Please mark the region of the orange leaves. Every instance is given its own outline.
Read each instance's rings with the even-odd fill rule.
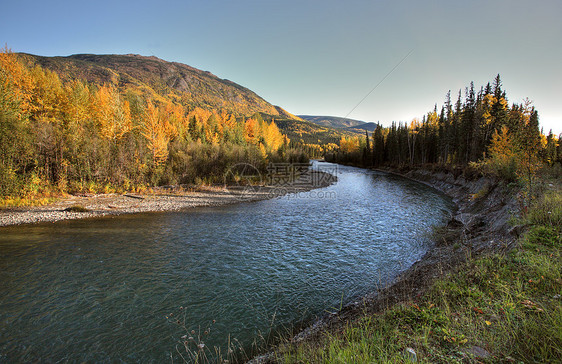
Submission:
[[[507,153],[512,154],[513,142],[510,135],[508,128],[505,126],[503,126],[500,133],[496,130],[492,138],[492,143],[490,147],[490,154],[498,155],[502,155]]]
[[[269,123],[265,121],[260,121],[250,118],[246,120],[244,127],[244,133],[245,139],[248,144],[258,145],[264,157],[269,152],[277,151],[280,148],[286,143],[288,143],[288,139],[280,132],[274,121]]]
[[[432,127],[437,128],[439,125],[439,115],[434,111],[430,112],[429,112],[427,116],[427,124]]]
[[[187,120],[184,116],[184,108],[180,105],[174,104],[171,102],[166,102],[160,109],[161,118],[164,122],[164,130],[170,139],[174,139],[178,134],[178,129],[182,128],[183,129],[187,122]]]
[[[476,313],[480,314],[484,314],[483,310],[477,307],[473,307],[473,311]]]
[[[94,96],[92,107],[94,116],[99,126],[101,135],[106,139],[115,140],[119,140],[128,132],[132,130],[132,124],[130,108],[128,101],[122,101],[118,90],[112,85],[104,85],[98,89]]]
[[[22,120],[28,118],[50,122],[54,122],[63,120],[68,108],[68,94],[67,89],[63,87],[62,83],[56,73],[42,68],[38,66],[31,68],[26,66],[20,59],[18,55],[12,53],[5,48],[0,54],[0,81],[3,89],[9,90],[14,101],[18,102],[20,111],[18,117]]]
[[[284,143],[284,137],[279,130],[276,124],[272,121],[271,123],[264,123],[262,130],[263,138],[265,142],[266,146],[269,151],[275,151],[279,149]]]
[[[162,119],[158,108],[153,105],[151,101],[148,101],[144,116],[144,121],[142,127],[142,134],[147,140],[149,149],[152,153],[153,164],[157,166],[164,163],[168,156],[168,149],[169,137],[166,132],[166,126]]]
[[[349,153],[356,152],[359,150],[359,142],[358,138],[350,138],[342,137],[340,141],[340,151],[345,153]]]
[[[418,118],[413,118],[409,126],[410,131],[412,134],[416,134],[418,133],[421,126],[421,123]]]
[[[252,118],[250,118],[246,120],[244,129],[245,133],[244,134],[246,142],[250,144],[258,144],[258,129],[259,127],[257,121]]]
[[[57,74],[48,70],[44,70],[37,66],[31,70],[30,74],[33,80],[35,88],[32,99],[32,115],[36,120],[40,120],[52,122],[60,121],[66,111],[68,102],[67,95]]]
[[[3,88],[7,88],[11,90],[15,99],[20,103],[21,112],[19,116],[21,118],[26,117],[32,110],[32,98],[35,87],[28,68],[23,65],[15,54],[14,54],[6,48],[0,52],[0,80],[3,84]]]
[[[195,117],[197,121],[200,125],[205,124],[209,118],[213,113],[211,111],[197,107],[192,111],[188,114],[188,118]]]
[[[249,118],[241,122],[237,120],[236,116],[223,110],[219,112],[215,111],[211,111],[199,108],[195,108],[186,115],[184,123],[188,125],[189,132],[192,139],[199,139],[204,142],[217,145],[227,141],[233,142],[232,137],[239,134],[242,139],[235,139],[239,142],[258,146],[262,150],[262,154],[266,154],[277,150],[287,142],[285,137],[279,130],[277,126],[274,122],[267,122],[255,117]],[[259,146],[263,144],[263,148]]]
[[[68,100],[66,107],[66,117],[71,121],[75,123],[79,123],[87,119],[90,115],[90,90],[81,82],[76,80],[64,86],[65,88]]]
[[[223,127],[230,128],[234,128],[236,125],[236,117],[233,115],[228,113],[224,110],[222,110],[220,114],[218,116],[220,123],[225,126]]]
[[[80,146],[89,144],[83,137],[87,135],[112,148],[99,148],[113,153],[133,147],[141,155],[151,154],[153,165],[159,165],[167,161],[170,141],[177,140],[182,147],[192,141],[204,144],[220,145],[228,143],[255,146],[265,157],[289,142],[273,122],[265,122],[259,114],[245,121],[238,115],[226,110],[210,110],[194,106],[191,96],[187,93],[179,97],[175,94],[159,95],[146,86],[126,84],[122,90],[114,83],[97,85],[75,80],[62,82],[57,73],[29,64],[34,60],[24,55],[16,55],[6,49],[0,51],[0,106],[9,111],[11,118],[26,121],[42,121],[57,125],[39,125],[46,130],[55,130],[59,133],[57,141],[60,146],[57,163],[62,164],[64,158],[75,160],[74,156],[68,158],[63,154],[79,152]],[[139,142],[126,145],[118,142],[126,137]],[[72,144],[74,148],[65,148],[64,143]]]

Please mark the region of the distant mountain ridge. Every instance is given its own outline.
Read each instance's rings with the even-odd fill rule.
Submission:
[[[302,115],[297,115],[303,119],[309,121],[322,126],[336,128],[346,128],[355,126],[360,125],[366,123],[363,121],[346,118],[330,116],[324,116]]]
[[[241,115],[248,116],[258,112],[280,117],[299,120],[301,119],[279,107],[271,104],[249,89],[226,79],[222,79],[207,71],[203,71],[181,63],[165,61],[154,56],[148,57],[134,54],[116,55],[79,54],[63,57],[46,57],[28,54],[20,53],[20,57],[30,64],[37,64],[58,74],[61,79],[66,80],[78,79],[98,84],[111,83],[123,90],[131,90],[146,95],[157,96],[174,100],[183,104],[201,108],[225,110]]]

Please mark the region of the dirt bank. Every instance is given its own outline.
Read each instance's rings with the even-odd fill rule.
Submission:
[[[46,206],[5,209],[0,210],[0,226],[16,225],[43,222],[54,222],[64,220],[146,212],[176,211],[201,206],[219,206],[236,203],[256,201],[280,197],[290,193],[298,193],[328,186],[336,181],[336,177],[326,173],[317,171],[311,171],[294,181],[272,186],[234,186],[204,187],[185,189],[173,187],[157,188],[152,193],[140,194],[128,194],[70,195]],[[81,207],[83,211],[77,211],[74,207]]]
[[[426,184],[450,196],[457,206],[446,227],[439,229],[435,235],[435,245],[424,257],[386,287],[371,293],[344,307],[339,313],[323,317],[293,337],[292,342],[297,343],[304,340],[313,341],[326,332],[335,332],[341,329],[347,322],[352,321],[367,313],[380,312],[394,304],[419,297],[438,278],[451,271],[467,258],[489,253],[507,250],[511,248],[523,228],[510,226],[509,221],[519,210],[516,199],[507,187],[491,179],[483,177],[468,179],[462,175],[456,176],[449,172],[434,172],[420,169],[401,173],[391,170],[384,170],[385,172],[397,174]],[[273,353],[254,359],[251,363],[263,363],[271,361]]]

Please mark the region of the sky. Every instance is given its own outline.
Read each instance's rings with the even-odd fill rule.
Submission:
[[[416,117],[420,118],[437,104],[440,108],[449,89],[455,100],[457,94],[473,81],[478,88],[493,80],[499,72],[510,103],[521,103],[528,97],[539,112],[540,122],[546,134],[551,128],[557,134],[562,132],[562,10],[562,0],[523,1],[519,0],[486,1],[352,0],[341,1],[329,0],[239,0],[129,1],[3,0],[0,15],[0,41],[13,51],[48,56],[62,56],[81,53],[153,55],[165,60],[185,63],[247,87],[271,103],[282,107],[294,114],[323,115],[346,117],[388,125],[393,121],[410,121]]]

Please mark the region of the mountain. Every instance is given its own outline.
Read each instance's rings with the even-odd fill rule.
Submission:
[[[57,73],[63,81],[77,79],[98,84],[110,83],[125,91],[132,91],[148,96],[170,98],[183,104],[202,108],[219,110],[223,109],[241,115],[248,116],[258,112],[280,117],[301,120],[280,107],[272,105],[250,90],[229,80],[220,78],[207,71],[203,71],[181,63],[165,61],[154,56],[148,57],[134,54],[120,55],[108,55],[78,54],[65,57],[46,57],[20,53],[20,57],[30,65],[39,65]]]
[[[352,126],[345,128],[345,130],[350,131],[360,132],[365,131],[369,131],[371,132],[375,130],[378,124],[373,122],[369,122],[358,125]]]
[[[340,128],[345,128],[360,125],[366,123],[363,121],[357,120],[339,117],[327,116],[297,115],[303,119],[325,127]]]

